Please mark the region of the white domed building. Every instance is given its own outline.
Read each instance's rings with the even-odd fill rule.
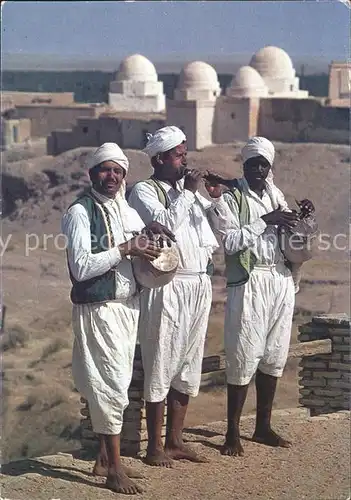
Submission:
[[[174,99],[179,101],[186,100],[198,100],[215,101],[221,92],[217,74],[214,68],[210,65],[201,61],[195,61],[186,65],[181,71],[177,87],[175,91]]]
[[[283,49],[273,46],[266,46],[254,54],[251,59],[249,66],[256,70],[261,76],[268,89],[268,97],[276,97],[301,98],[308,97],[308,92],[299,89],[299,79],[296,74],[292,61],[288,54]]]
[[[265,83],[262,77],[252,66],[248,66],[241,67],[233,78],[230,85],[225,92],[228,97],[264,97],[268,96],[268,88]]]
[[[116,74],[115,80],[110,83],[109,102],[110,107],[118,111],[154,113],[163,112],[166,106],[166,99],[163,90],[163,83],[158,81],[158,77],[155,67],[152,62],[145,57],[139,54],[134,54],[124,59],[121,63]]]
[[[167,101],[167,125],[175,125],[181,128],[187,136],[187,141],[189,150],[197,150],[213,143],[213,126],[215,110],[217,100],[221,93],[221,90],[216,71],[211,65],[201,61],[195,61],[185,65],[180,73],[177,87],[174,92],[174,99]]]

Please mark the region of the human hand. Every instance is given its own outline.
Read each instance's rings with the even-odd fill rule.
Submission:
[[[150,240],[157,241],[162,249],[166,243],[169,248],[172,244],[172,240],[174,243],[176,240],[175,235],[165,226],[156,221],[154,221],[147,225],[142,231],[142,233],[146,234]]]
[[[281,210],[281,206],[279,208],[261,217],[267,225],[275,225],[284,227],[289,229],[295,227],[298,221],[298,216],[295,210],[290,212]]]
[[[152,240],[145,234],[141,234],[136,236],[130,240],[119,245],[119,250],[123,256],[127,255],[143,257],[150,261],[155,260],[161,253],[161,248],[157,244],[157,242]]]
[[[222,194],[223,189],[221,185],[219,184],[215,185],[210,183],[205,180],[205,187],[210,197],[215,199],[220,197]]]
[[[195,169],[191,170],[189,170],[186,174],[184,178],[184,189],[186,189],[194,193],[198,190],[200,182],[203,177],[203,173]]]

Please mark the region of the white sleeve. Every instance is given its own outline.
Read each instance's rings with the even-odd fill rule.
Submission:
[[[178,198],[171,203],[168,209],[165,208],[158,198],[157,190],[152,186],[145,182],[139,182],[133,188],[128,198],[128,202],[139,214],[146,225],[154,221],[159,222],[172,231],[176,231],[183,221],[195,200],[195,196],[191,191],[187,190],[182,191]]]
[[[91,234],[89,217],[84,207],[80,204],[75,204],[63,215],[62,222],[62,231],[66,238],[67,242],[67,252],[69,267],[72,274],[77,281],[81,282],[104,274],[114,266],[118,264],[122,259],[118,246],[96,254],[91,253]]]
[[[259,218],[249,224],[242,227],[240,226],[239,213],[237,205],[231,195],[223,195],[214,201],[212,212],[215,214],[214,220],[215,218],[216,231],[220,234],[224,247],[226,253],[230,255],[254,246],[256,241],[264,232],[267,226],[263,219]]]

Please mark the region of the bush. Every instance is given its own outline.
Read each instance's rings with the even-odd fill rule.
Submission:
[[[20,326],[16,326],[9,329],[2,334],[0,338],[0,350],[5,351],[12,349],[14,349],[19,346],[20,347],[24,347],[26,344],[29,336],[27,332]]]

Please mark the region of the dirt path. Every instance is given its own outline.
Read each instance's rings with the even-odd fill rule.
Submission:
[[[145,474],[145,479],[139,481],[145,490],[145,494],[134,497],[146,500],[296,500],[345,500],[349,497],[350,475],[350,415],[346,412],[340,412],[321,417],[309,418],[302,409],[276,411],[274,415],[275,427],[294,442],[294,446],[290,450],[269,448],[250,441],[254,423],[252,417],[244,417],[242,424],[242,432],[246,455],[242,458],[223,457],[217,452],[225,431],[225,422],[218,422],[205,426],[189,429],[187,436],[193,447],[199,450],[211,460],[211,464],[199,464],[177,463],[172,470],[164,470],[148,467],[139,459],[124,459]],[[2,492],[1,499],[17,500],[71,500],[75,498],[82,500],[107,500],[126,497],[115,494],[103,488],[104,480],[93,478],[90,474],[92,463],[76,459],[67,454],[26,460],[5,465],[1,476]]]

